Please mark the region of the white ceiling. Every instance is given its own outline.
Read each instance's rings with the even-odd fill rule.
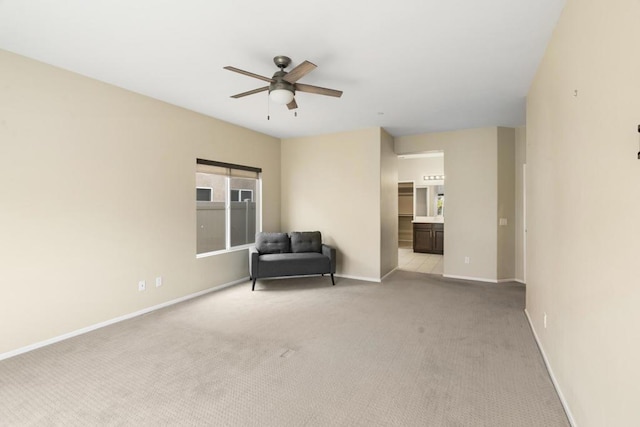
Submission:
[[[565,0],[310,0],[302,1],[287,0],[0,0],[0,44],[1,48],[276,137],[304,136],[381,126],[395,136],[486,126],[519,126],[525,123],[525,97]],[[271,59],[278,54],[292,57],[294,66],[306,59],[319,66],[299,82],[345,91],[342,99],[297,92],[298,118],[283,106],[271,104],[268,117],[267,92],[231,100],[230,95],[264,86],[265,82],[222,69],[226,64],[269,77],[277,70]]]

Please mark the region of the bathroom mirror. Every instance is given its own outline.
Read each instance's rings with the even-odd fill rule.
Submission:
[[[416,216],[425,216],[429,217],[444,216],[444,185],[433,185],[431,186],[424,186],[416,187],[415,194],[416,199],[415,202]]]

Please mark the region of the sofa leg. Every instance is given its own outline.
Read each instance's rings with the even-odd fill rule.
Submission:
[[[252,284],[252,291],[254,291],[255,287],[256,279],[254,276]]]
[[[334,276],[332,272],[331,275],[332,285],[335,286]]]

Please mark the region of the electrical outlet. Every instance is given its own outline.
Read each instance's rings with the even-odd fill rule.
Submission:
[[[469,258],[468,256],[464,258],[465,265],[466,264],[470,264],[470,256]]]
[[[547,327],[547,315],[545,311],[543,318],[543,323],[545,330]]]
[[[146,281],[144,280],[140,280],[138,284],[138,290],[141,291],[145,291],[146,289]]]
[[[163,282],[162,278],[163,277],[159,276],[155,278],[155,284],[156,288],[162,286]]]
[[[507,218],[500,218],[499,221],[499,225],[502,226],[507,226],[508,224]]]

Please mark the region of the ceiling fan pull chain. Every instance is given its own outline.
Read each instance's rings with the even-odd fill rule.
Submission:
[[[270,119],[270,105],[269,98],[267,95],[267,113],[268,111],[267,117],[268,122]]]

